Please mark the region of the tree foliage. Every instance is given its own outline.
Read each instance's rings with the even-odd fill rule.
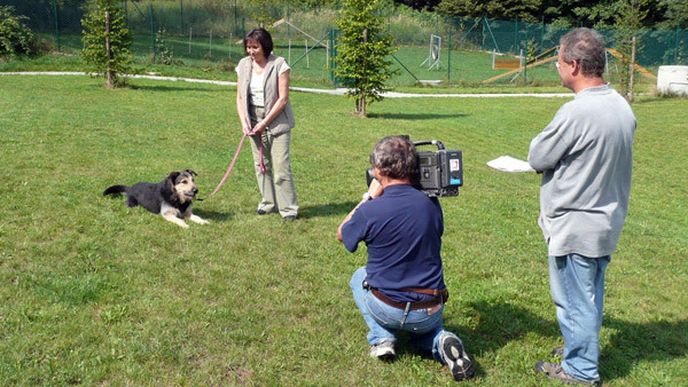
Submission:
[[[103,75],[107,80],[107,87],[115,87],[123,83],[119,75],[129,70],[129,65],[131,61],[131,54],[129,49],[132,39],[126,24],[123,11],[120,7],[120,2],[116,0],[91,0],[88,7],[89,11],[82,20],[83,30],[82,40],[83,44],[82,56],[86,62],[90,66],[89,70]],[[106,29],[106,15],[109,15],[109,33]]]
[[[394,3],[404,5],[412,8],[416,10],[426,10],[430,11],[434,10],[437,5],[442,1],[440,0],[394,0]]]
[[[20,55],[28,55],[34,52],[35,40],[33,33],[25,24],[27,17],[15,14],[14,7],[8,6],[0,6],[0,57],[12,57]]]
[[[391,68],[391,62],[388,58],[395,50],[392,37],[385,30],[385,23],[381,11],[384,4],[382,0],[345,0],[337,25],[341,32],[338,45],[337,67],[335,71],[338,78],[344,86],[350,89],[348,94],[355,99],[355,112],[364,117],[367,113],[366,108],[369,103],[381,100],[383,92],[389,89],[385,84],[394,73]]]
[[[638,34],[643,26],[643,22],[647,15],[646,7],[649,0],[620,0],[617,6],[615,18],[615,38],[617,42],[616,47],[618,51],[622,54],[620,74],[620,91],[629,101],[633,101],[633,83],[632,81],[634,60],[632,50],[638,52],[642,50]]]
[[[478,17],[483,16],[493,19],[518,19],[528,22],[553,22],[561,26],[571,26],[608,27],[614,24],[618,13],[618,9],[623,6],[625,0],[462,0],[442,0],[437,7],[437,11],[446,16],[457,17]],[[663,21],[672,20],[675,26],[688,22],[688,2],[684,0],[649,0],[643,3],[641,10],[647,13],[643,21],[644,27],[653,26]]]
[[[664,17],[666,18],[663,24],[668,27],[673,28],[681,28],[685,29],[688,28],[688,1],[682,0],[660,0],[659,4],[665,11]]]
[[[540,19],[539,15],[543,4],[541,0],[444,0],[438,5],[437,9],[440,13],[449,16],[466,16],[475,17],[486,16],[490,18],[503,19],[513,19],[517,18],[531,22],[538,22]]]

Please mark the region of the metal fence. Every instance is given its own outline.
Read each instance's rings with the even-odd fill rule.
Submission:
[[[244,54],[240,39],[249,30],[262,22],[273,33],[276,54],[286,57],[293,69],[292,76],[298,81],[330,84],[336,81],[331,69],[336,65],[336,9],[307,9],[286,5],[277,7],[251,6],[252,2],[189,0],[124,0],[119,3],[126,15],[127,24],[134,37],[132,49],[138,61],[144,63],[153,61],[162,43],[177,64],[206,68],[214,66],[221,69],[230,69]],[[452,83],[477,84],[487,81],[502,82],[526,81],[537,84],[558,83],[552,62],[547,62],[565,29],[543,23],[535,24],[512,20],[491,20],[484,18],[443,18],[433,13],[408,11],[390,6],[385,11],[389,33],[394,36],[398,49],[391,59],[398,73],[392,81],[393,85]],[[81,49],[81,19],[84,13],[84,0],[0,0],[0,5],[13,5],[19,13],[29,17],[29,26],[44,39],[53,43],[55,50],[63,52],[76,52]],[[688,31],[647,29],[638,32],[637,62],[653,72],[659,64],[688,64]],[[619,60],[610,54],[608,75],[613,78],[618,69]],[[602,31],[610,47],[617,46],[615,31]]]

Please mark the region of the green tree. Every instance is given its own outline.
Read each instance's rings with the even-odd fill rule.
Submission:
[[[436,8],[441,14],[452,17],[468,16],[475,17],[486,16],[490,18],[507,19],[513,19],[518,18],[525,21],[532,22],[539,22],[542,5],[542,0],[443,0]]]
[[[349,89],[348,95],[355,99],[355,113],[361,116],[367,116],[367,105],[372,102],[382,100],[382,93],[389,89],[385,84],[395,72],[391,68],[391,62],[388,58],[395,50],[392,37],[385,30],[384,18],[381,13],[384,4],[383,0],[345,0],[337,25],[341,32],[338,44],[338,50],[336,74],[343,85]]]
[[[131,60],[131,54],[129,49],[132,39],[126,24],[123,11],[120,7],[121,2],[117,0],[91,0],[88,4],[88,11],[82,20],[83,32],[82,40],[83,44],[82,56],[86,62],[90,66],[89,70],[100,74],[106,78],[106,86],[112,88],[124,84],[119,75],[128,71]]]
[[[14,7],[10,6],[0,6],[0,57],[11,57],[19,55],[29,55],[34,51],[35,43],[34,35],[24,22],[29,18],[19,15],[15,15]]]
[[[667,27],[674,28],[688,28],[688,1],[682,0],[660,0],[660,5],[662,5],[666,10],[664,15],[666,20],[665,23]]]
[[[639,37],[645,19],[647,15],[646,8],[649,0],[618,0],[616,11],[615,24],[616,29],[615,31],[616,49],[621,53],[620,88],[621,94],[625,96],[629,101],[633,101],[633,81],[635,60],[634,59],[642,49]]]
[[[442,1],[440,0],[394,0],[394,3],[398,4],[402,4],[406,6],[410,7],[416,10],[426,10],[430,11],[434,10],[437,5]]]

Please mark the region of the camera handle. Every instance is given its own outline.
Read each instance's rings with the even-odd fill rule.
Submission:
[[[414,146],[429,145],[434,145],[436,146],[438,150],[444,150],[445,148],[444,144],[441,141],[437,140],[429,140],[427,141],[421,141],[413,142]]]

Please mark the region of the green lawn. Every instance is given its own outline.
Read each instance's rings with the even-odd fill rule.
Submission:
[[[248,149],[244,149],[227,184],[217,195],[197,204],[195,212],[212,223],[184,230],[139,208],[128,209],[120,199],[102,198],[101,191],[108,185],[160,180],[172,170],[195,168],[202,197],[209,193],[222,175],[240,138],[232,89],[209,85],[133,80],[131,89],[105,90],[101,81],[84,77],[36,77],[0,76],[0,162],[3,168],[0,232],[0,385],[418,385],[452,385],[448,371],[424,355],[402,347],[398,361],[386,365],[368,357],[364,324],[351,298],[348,281],[354,270],[365,262],[365,247],[350,255],[334,238],[336,227],[364,191],[368,155],[375,141],[388,134],[409,134],[414,140],[437,139],[464,152],[466,184],[459,197],[442,199],[446,226],[443,248],[446,281],[452,295],[445,314],[445,325],[460,335],[479,364],[478,376],[466,385],[543,385],[547,382],[532,371],[533,364],[561,342],[548,289],[545,247],[537,225],[539,178],[536,174],[505,174],[490,169],[484,163],[504,153],[524,159],[530,141],[566,99],[389,99],[372,105],[370,119],[352,117],[353,102],[342,97],[291,93],[298,124],[293,133],[293,166],[301,207],[300,220],[287,224],[275,216],[259,217],[254,214],[258,198]],[[605,321],[602,331],[601,375],[608,385],[688,385],[688,262],[688,189],[686,183],[688,132],[685,122],[688,100],[643,98],[633,105],[639,122],[635,144],[633,189],[627,224],[608,271]]]

